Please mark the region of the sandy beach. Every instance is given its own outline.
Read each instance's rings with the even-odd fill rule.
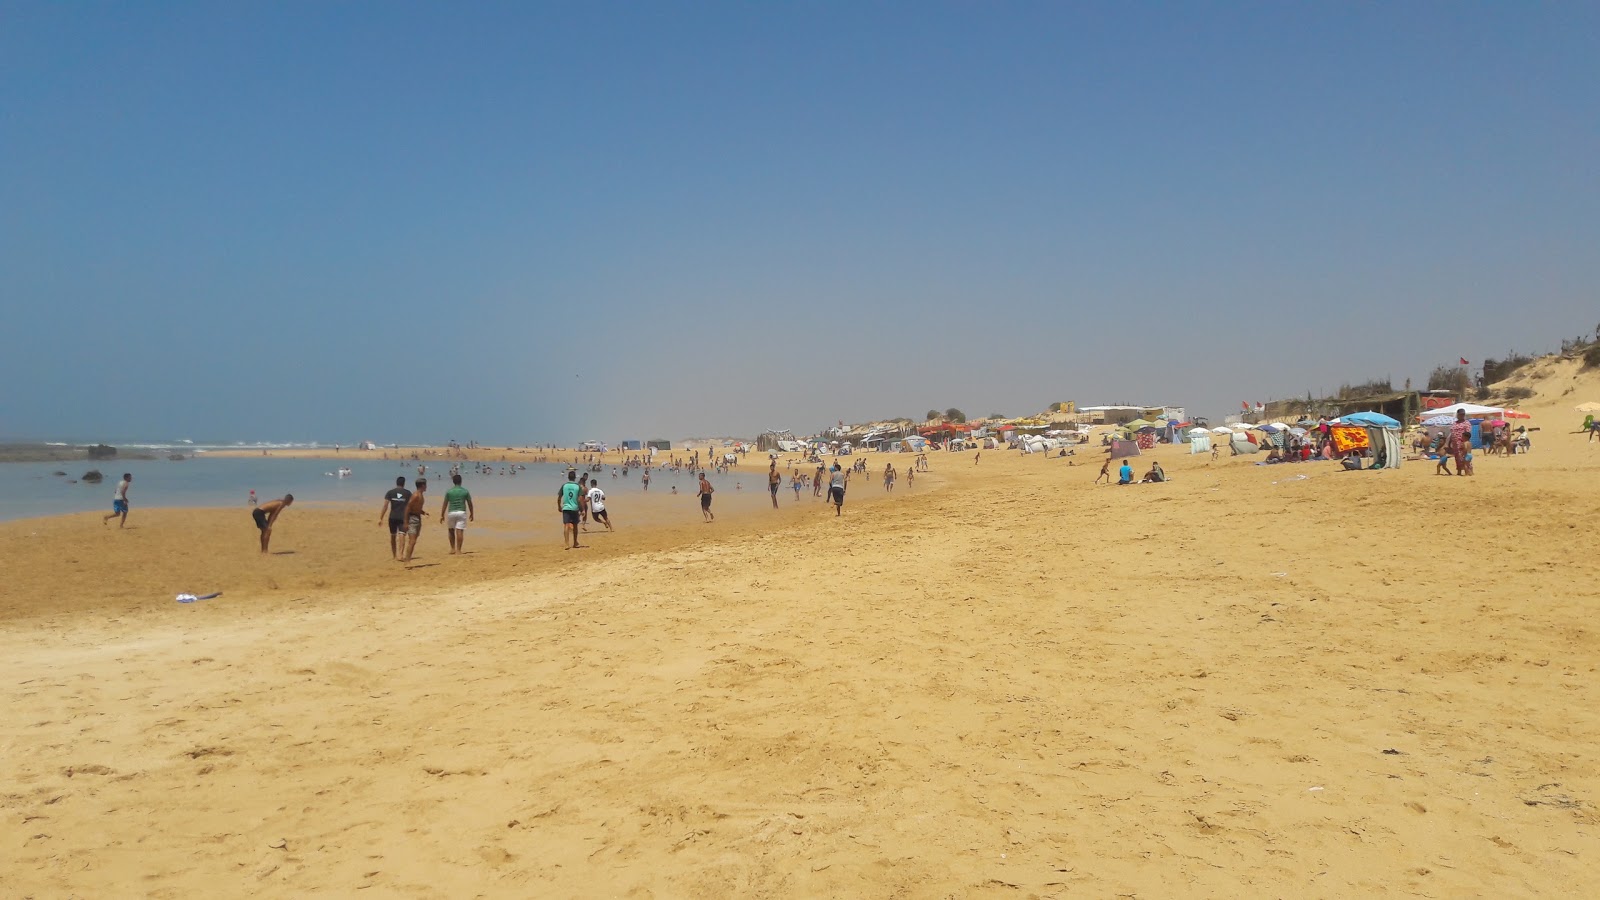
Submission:
[[[86,515],[0,525],[8,573],[0,645],[8,780],[0,799],[4,881],[11,896],[407,896],[856,897],[1201,896],[1585,896],[1599,893],[1600,768],[1588,750],[1600,737],[1592,481],[1600,452],[1565,430],[1571,396],[1549,397],[1532,454],[1480,460],[1476,478],[1443,478],[1416,462],[1397,472],[1341,473],[1331,463],[1268,467],[1159,448],[1170,484],[1094,487],[1097,463],[1003,453],[933,455],[934,477],[886,498],[876,479],[854,485],[842,519],[808,497],[775,513],[752,504],[708,527],[686,503],[571,553],[538,514],[485,507],[466,557],[445,558],[437,528],[411,570],[389,561],[370,509],[291,509],[263,560],[242,510],[138,511],[123,534]],[[174,593],[215,589],[223,598],[179,606]]]

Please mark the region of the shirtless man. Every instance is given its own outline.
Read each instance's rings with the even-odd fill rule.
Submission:
[[[824,484],[827,480],[827,469],[820,461],[814,473],[813,482],[813,497],[821,496]]]
[[[269,551],[269,545],[272,529],[276,519],[282,511],[292,504],[294,499],[292,494],[287,494],[280,500],[274,500],[261,504],[252,510],[252,517],[260,533],[260,553],[265,556]]]
[[[699,496],[704,521],[709,523],[714,521],[714,515],[711,511],[712,496],[714,489],[707,479],[705,471],[699,473],[697,496]]]
[[[768,473],[769,491],[774,510],[780,507],[777,499],[778,493],[782,483],[782,477],[777,468],[777,463],[774,459],[770,464]]]
[[[427,483],[426,478],[417,478],[414,483],[416,489],[405,507],[405,550],[402,562],[409,563],[412,559],[415,546],[419,537],[423,518],[427,516],[424,508]]]

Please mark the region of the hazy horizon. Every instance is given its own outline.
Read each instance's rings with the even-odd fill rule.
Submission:
[[[1309,6],[825,4],[790,7],[713,3],[667,8],[540,4],[407,5],[9,3],[0,42],[0,293],[15,342],[1,362],[0,438],[65,436],[319,441],[476,439],[510,444],[797,431],[958,406],[970,416],[1035,413],[1053,402],[1170,404],[1218,418],[1250,402],[1320,393],[1385,375],[1422,386],[1434,365],[1552,349],[1599,321],[1600,56],[1592,52],[1600,7],[1564,5]]]

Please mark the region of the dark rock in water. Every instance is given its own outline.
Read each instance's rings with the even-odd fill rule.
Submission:
[[[182,461],[186,459],[185,455],[174,453],[167,457],[168,461]]]
[[[116,457],[118,452],[117,448],[103,444],[98,444],[87,448],[87,457],[92,460],[97,459],[112,459]]]
[[[86,483],[100,483],[103,479],[102,473],[98,470],[90,470],[83,475],[80,480]]]
[[[57,470],[51,473],[52,476],[59,477],[64,477],[67,473],[63,471]]]

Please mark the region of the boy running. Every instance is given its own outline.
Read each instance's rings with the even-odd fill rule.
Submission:
[[[121,480],[116,486],[113,497],[113,512],[102,519],[104,525],[112,518],[121,517],[119,528],[125,527],[128,510],[128,501],[127,496],[132,477],[130,473],[124,473]]]

